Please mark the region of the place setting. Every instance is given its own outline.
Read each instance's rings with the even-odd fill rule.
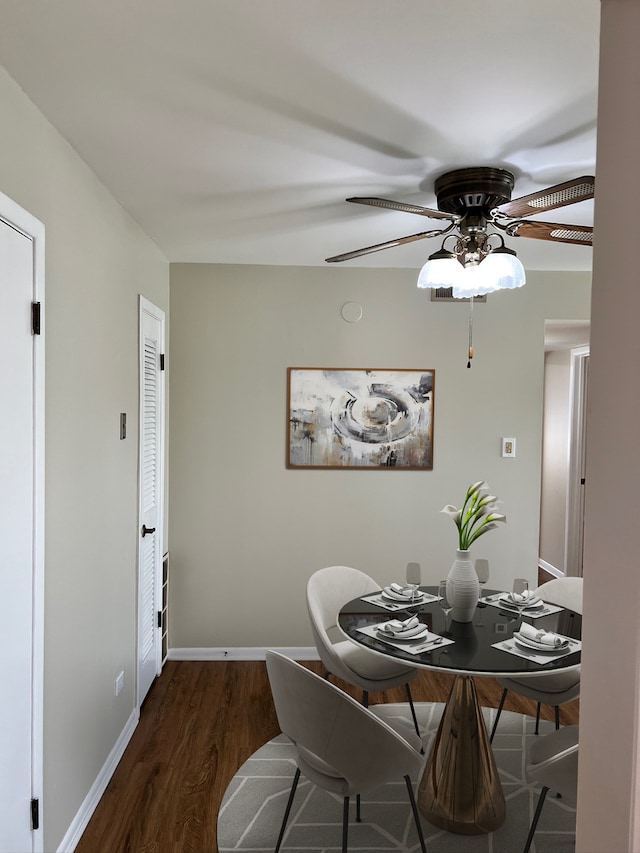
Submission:
[[[418,607],[424,604],[437,600],[437,596],[422,591],[418,588],[408,584],[404,586],[396,583],[392,583],[379,592],[374,594],[363,596],[362,600],[391,611],[400,610],[404,610],[413,607]]]
[[[390,611],[403,610],[414,607],[419,607],[423,604],[438,600],[438,596],[420,590],[421,576],[420,563],[408,563],[406,573],[406,585],[392,583],[377,593],[363,596],[361,600],[374,604]]]
[[[512,592],[503,592],[480,598],[479,603],[487,604],[509,612],[521,615],[525,614],[529,618],[534,619],[560,612],[563,608],[543,601],[536,592],[529,589],[527,579],[515,579]]]
[[[531,624],[523,622],[517,632],[508,640],[495,643],[494,647],[510,653],[542,664],[581,650],[581,641],[554,632],[537,629]]]
[[[418,654],[453,643],[453,640],[430,631],[428,626],[416,616],[412,616],[405,620],[393,620],[375,625],[366,626],[356,629],[361,633],[373,638],[397,647],[410,654]]]

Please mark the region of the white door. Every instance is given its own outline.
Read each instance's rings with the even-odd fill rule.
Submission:
[[[140,405],[139,410],[139,499],[138,600],[138,706],[140,706],[154,679],[161,671],[161,632],[159,621],[161,602],[163,539],[162,535],[163,521],[162,513],[164,485],[164,374],[161,363],[164,352],[164,312],[140,296],[139,375]]]
[[[25,233],[15,222],[37,222],[0,193],[0,606],[0,671],[2,675],[2,699],[0,706],[0,853],[25,853],[42,849],[42,831],[37,810],[40,806],[42,777],[42,549],[43,469],[42,465],[43,341],[33,334],[32,304],[37,293],[36,266],[43,259],[32,230],[39,231],[44,239],[42,225]]]

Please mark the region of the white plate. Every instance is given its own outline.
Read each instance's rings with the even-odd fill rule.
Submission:
[[[386,587],[381,593],[383,597],[396,602],[403,602],[408,604],[412,603],[411,596],[407,595],[398,594]],[[424,593],[417,591],[413,601],[413,603],[421,603],[424,601],[425,597]]]
[[[552,646],[548,644],[540,643],[525,637],[522,637],[518,634],[514,634],[514,639],[516,643],[526,648],[533,649],[537,651],[548,652],[564,651],[569,645],[568,640],[564,640],[561,646]]]
[[[382,628],[378,628],[378,634],[385,639],[397,641],[417,641],[424,638],[429,632],[429,628],[425,625],[423,630],[412,634],[409,636],[404,636],[385,632]]]

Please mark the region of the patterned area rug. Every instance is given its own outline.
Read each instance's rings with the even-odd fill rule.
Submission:
[[[240,768],[227,789],[218,818],[218,852],[244,851],[273,853],[295,769],[292,745],[281,735],[261,748]],[[525,759],[527,744],[534,737],[535,720],[526,716],[503,711],[493,747],[506,799],[507,813],[505,822],[496,832],[478,836],[462,836],[439,830],[422,817],[427,850],[434,853],[519,853],[523,848],[540,790],[525,779]],[[420,850],[403,780],[396,784],[388,784],[362,798],[362,823],[355,823],[355,804],[349,828],[349,850],[370,853],[395,853]],[[290,853],[327,853],[341,850],[342,799],[318,788],[301,776],[282,849]],[[537,853],[575,853],[575,810],[549,792],[531,849]],[[417,702],[416,709],[427,753],[438,726],[444,705]],[[398,715],[410,720],[408,704],[397,704]],[[489,731],[495,711],[484,708],[485,720]],[[554,730],[553,724],[542,721],[541,734]]]

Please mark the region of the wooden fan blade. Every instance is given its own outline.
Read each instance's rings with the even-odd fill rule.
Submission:
[[[538,192],[506,202],[496,208],[501,213],[511,217],[518,218],[543,212],[593,198],[595,180],[594,176],[582,176],[561,184],[554,185]]]
[[[451,221],[460,220],[455,214],[397,201],[374,197],[350,197],[345,201],[356,203],[416,214],[438,219],[447,219]]]
[[[400,238],[349,252],[324,259],[328,263],[340,262],[389,248],[438,235],[441,231],[428,231]]]
[[[593,245],[593,228],[589,226],[570,225],[546,222],[531,221],[513,224],[508,230],[508,235],[514,236],[545,240],[554,242],[569,243],[585,245]]]

